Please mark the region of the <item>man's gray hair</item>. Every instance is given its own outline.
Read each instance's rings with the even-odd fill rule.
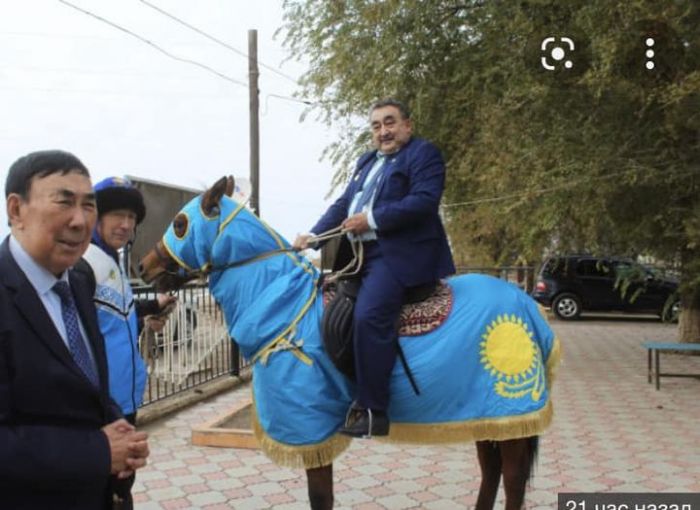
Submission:
[[[369,114],[371,117],[371,114],[374,110],[388,106],[392,106],[397,108],[400,112],[401,116],[404,120],[410,119],[410,111],[406,104],[400,101],[393,98],[387,98],[374,102],[369,109]]]

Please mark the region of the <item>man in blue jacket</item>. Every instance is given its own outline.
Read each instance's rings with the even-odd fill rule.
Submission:
[[[126,178],[110,177],[99,182],[94,187],[98,219],[92,235],[92,241],[75,270],[85,275],[88,281],[94,282],[95,293],[93,299],[96,307],[100,330],[105,340],[106,352],[109,369],[109,386],[111,398],[119,405],[126,420],[135,426],[137,409],[142,403],[147,376],[146,368],[139,351],[138,339],[140,330],[139,323],[146,315],[158,313],[175,300],[174,296],[159,295],[157,300],[135,301],[127,275],[119,264],[119,252],[134,236],[136,226],[145,218],[146,210],[141,192]],[[122,500],[122,510],[133,508],[130,490],[135,478],[130,477],[116,487],[117,494]]]
[[[405,294],[410,288],[433,283],[455,271],[447,239],[439,214],[439,205],[445,184],[445,166],[439,150],[428,141],[412,137],[413,126],[407,106],[393,99],[385,99],[372,105],[370,112],[370,128],[375,149],[361,156],[349,183],[344,192],[310,231],[316,235],[341,225],[350,237],[363,242],[364,261],[361,273],[362,280],[355,307],[354,330],[355,370],[359,392],[341,432],[355,437],[388,435],[389,429],[388,409],[390,377],[397,356],[397,323]],[[304,234],[297,237],[293,245],[299,249],[307,248],[313,234]]]

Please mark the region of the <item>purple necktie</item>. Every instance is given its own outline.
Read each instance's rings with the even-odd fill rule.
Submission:
[[[86,377],[96,388],[100,385],[96,374],[86,345],[80,331],[78,319],[78,313],[76,305],[68,283],[64,281],[59,281],[53,286],[52,290],[60,297],[62,306],[62,315],[68,340],[69,349],[74,360]]]

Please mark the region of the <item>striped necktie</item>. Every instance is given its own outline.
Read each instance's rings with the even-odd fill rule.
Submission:
[[[51,289],[61,298],[62,314],[68,340],[69,349],[74,360],[78,366],[87,378],[95,387],[99,387],[99,381],[91,360],[87,347],[80,331],[78,319],[78,311],[71,291],[67,282],[63,281],[58,281]]]

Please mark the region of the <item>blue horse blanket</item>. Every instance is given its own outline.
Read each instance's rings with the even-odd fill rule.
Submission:
[[[400,363],[396,363],[391,382],[391,402],[389,412],[392,422],[389,440],[423,443],[511,439],[539,434],[550,424],[552,413],[550,386],[560,347],[538,305],[526,294],[510,283],[486,275],[468,274],[446,280],[453,293],[453,305],[448,318],[436,329],[422,336],[400,337],[400,342],[421,393],[416,396]],[[295,253],[287,253],[210,275],[210,289],[224,310],[230,334],[239,345],[244,356],[253,362],[254,428],[266,454],[282,465],[309,468],[327,465],[349,445],[349,438],[337,434],[354,393],[352,383],[337,371],[325,353],[319,331],[323,305],[317,286],[319,272],[307,259]],[[207,264],[219,265],[290,245],[248,210],[225,198],[221,204],[225,228],[208,227],[214,237],[207,242],[201,232],[196,243],[186,244],[186,239],[176,238],[170,229],[163,238],[167,249],[182,263],[196,259],[195,268]],[[184,209],[193,219],[200,208],[196,199]],[[206,246],[207,254],[192,257]]]

